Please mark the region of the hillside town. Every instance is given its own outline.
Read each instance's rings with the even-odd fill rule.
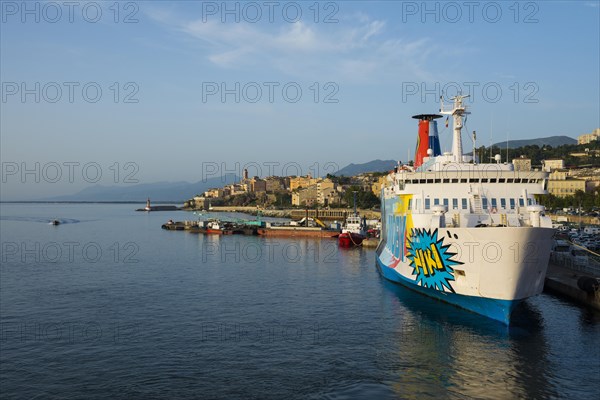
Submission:
[[[385,174],[379,173],[365,173],[352,177],[340,177],[329,175],[323,178],[313,177],[309,174],[305,176],[273,176],[262,178],[257,176],[250,178],[245,168],[242,178],[239,182],[208,190],[185,202],[184,207],[190,209],[207,210],[214,206],[255,206],[262,208],[302,207],[316,208],[338,208],[352,206],[353,192],[358,192],[357,205],[362,208],[369,208],[378,205],[381,186],[385,180]]]

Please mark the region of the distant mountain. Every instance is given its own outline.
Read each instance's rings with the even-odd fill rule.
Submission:
[[[227,184],[238,182],[240,178],[232,174],[225,175],[227,176],[213,178],[193,183],[183,181],[177,182],[161,182],[146,184],[111,186],[97,185],[84,189],[77,193],[70,195],[66,195],[43,199],[46,201],[136,201],[145,202],[148,197],[154,202],[166,202],[181,203],[211,188],[218,187],[222,187]]]
[[[570,145],[577,144],[577,140],[567,136],[553,136],[549,137],[543,138],[524,140],[508,140],[508,148],[516,148],[526,146],[531,146],[536,145],[540,147],[545,145],[549,145],[553,147],[564,145]],[[500,142],[493,145],[502,148],[507,148],[507,143],[505,140],[504,142]]]
[[[339,176],[354,176],[362,173],[373,172],[384,172],[392,170],[396,165],[398,161],[392,160],[381,160],[377,159],[366,163],[360,164],[354,164],[352,163],[337,171],[332,175]]]

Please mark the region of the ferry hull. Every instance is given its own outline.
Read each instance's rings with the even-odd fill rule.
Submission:
[[[378,257],[377,259],[377,267],[382,276],[388,280],[402,285],[423,295],[431,297],[447,303],[487,317],[505,324],[509,326],[511,314],[516,307],[523,299],[511,300],[506,300],[486,298],[474,296],[468,296],[434,290],[417,285],[414,280],[408,279],[400,274],[395,270],[384,265]]]
[[[508,325],[512,311],[524,299],[542,293],[547,268],[553,230],[548,228],[521,228],[499,227],[475,228],[412,228],[404,235],[397,233],[399,229],[406,229],[406,225],[396,226],[392,223],[377,249],[377,267],[386,279],[404,285],[421,293],[496,320]]]

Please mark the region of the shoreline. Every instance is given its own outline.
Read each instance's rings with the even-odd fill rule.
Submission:
[[[183,208],[180,210],[185,211],[228,212],[236,212],[243,213],[255,216],[260,212],[264,217],[287,218],[292,219],[294,214],[304,214],[307,210],[294,208],[278,209],[258,209],[254,206],[214,206],[209,210],[202,210],[187,208]],[[365,216],[369,219],[380,219],[380,212],[371,210],[357,209],[357,211],[361,216]],[[351,209],[332,209],[332,210],[350,213],[354,211]],[[333,219],[325,216],[319,215],[318,219],[329,220],[333,220]],[[330,210],[319,210],[319,212],[331,211]],[[316,210],[309,210],[309,212],[313,212]]]

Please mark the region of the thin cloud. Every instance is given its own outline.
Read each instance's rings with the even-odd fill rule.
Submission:
[[[426,55],[433,51],[428,39],[420,38],[412,40],[386,37],[386,21],[373,19],[363,13],[342,23],[327,26],[298,22],[274,27],[266,24],[224,23],[215,20],[205,22],[199,19],[185,21],[168,12],[156,10],[148,14],[153,20],[199,41],[206,50],[205,57],[216,66],[229,69],[244,69],[258,65],[265,70],[273,67],[281,73],[294,77],[329,76],[333,78],[340,76],[353,81],[373,81],[384,75],[410,74],[412,78],[424,79],[429,76],[427,72]]]

